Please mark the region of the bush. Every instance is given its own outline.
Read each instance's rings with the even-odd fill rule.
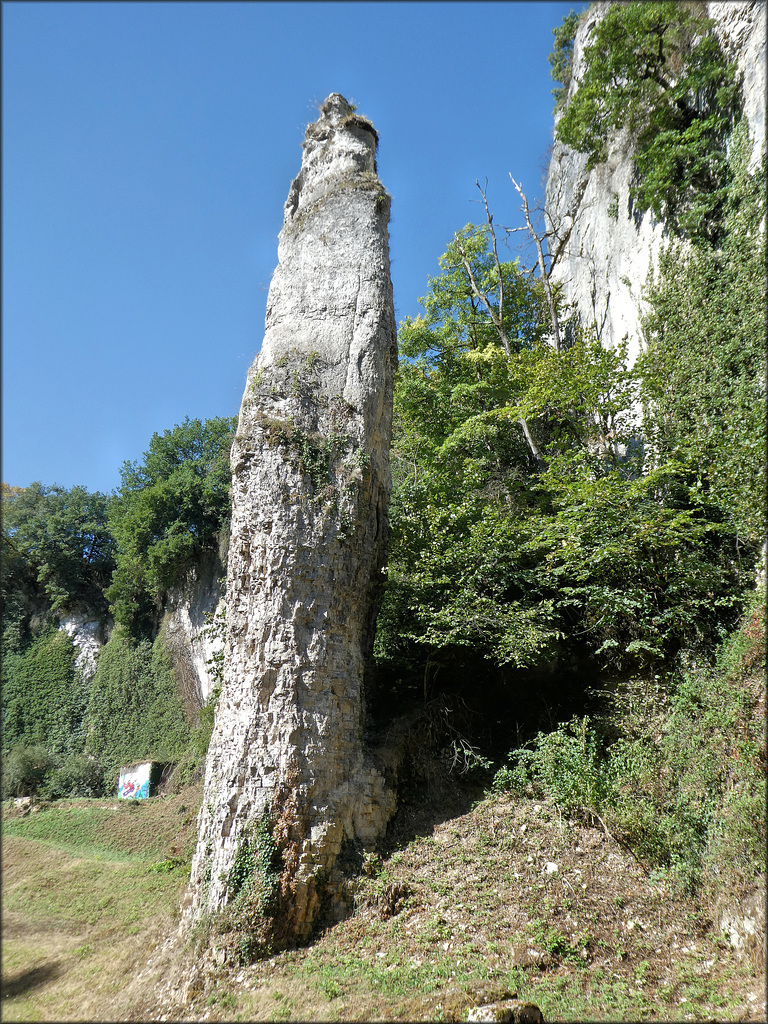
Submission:
[[[3,754],[2,771],[2,798],[30,796],[37,795],[41,790],[49,773],[53,770],[55,763],[53,755],[42,745],[26,746],[18,744]]]
[[[106,795],[103,766],[99,760],[91,755],[82,753],[72,755],[48,774],[43,789],[43,795],[50,800],[65,798],[85,797],[94,798]]]
[[[686,892],[696,892],[704,883],[722,886],[726,875],[735,886],[753,884],[764,863],[765,807],[765,740],[761,698],[765,665],[765,594],[755,598],[738,631],[722,646],[713,665],[688,665],[663,687],[638,680],[616,692],[603,716],[576,718],[547,734],[540,732],[529,748],[515,749],[494,780],[492,789],[552,800],[568,814],[593,817],[650,868],[667,870]]]

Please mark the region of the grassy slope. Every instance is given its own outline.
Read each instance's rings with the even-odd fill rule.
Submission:
[[[187,881],[199,792],[191,791],[164,800],[156,799],[146,806],[105,801],[62,801],[25,818],[3,815],[3,909],[2,922],[3,1018],[7,1020],[62,1020],[111,1019],[109,1010],[136,970],[136,963],[145,963],[152,948],[173,928],[181,890]]]
[[[78,801],[5,824],[3,842],[3,1017],[7,1020],[240,1020],[364,1020],[465,1019],[468,1007],[508,988],[540,1005],[546,1020],[764,1020],[763,981],[712,929],[695,901],[675,897],[661,880],[650,880],[636,862],[604,832],[563,819],[553,805],[502,795],[472,804],[472,794],[445,783],[402,814],[377,874],[359,880],[356,915],[323,933],[308,949],[284,953],[247,968],[223,969],[163,940],[174,932],[193,843],[197,792],[134,806]],[[198,969],[201,983],[181,1010],[181,990],[172,986]],[[485,985],[484,998],[468,992]],[[171,867],[177,856],[188,863]]]

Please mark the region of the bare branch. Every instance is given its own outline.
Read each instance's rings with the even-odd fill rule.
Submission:
[[[524,216],[531,237],[535,243],[537,252],[538,262],[542,283],[545,291],[556,352],[561,352],[561,340],[559,320],[553,290],[550,279],[551,267],[547,269],[542,243],[542,237],[536,233],[531,220],[527,198],[521,187],[510,174],[510,179],[522,199]]]
[[[503,303],[504,299],[502,270],[498,254],[496,236],[492,217],[487,204],[486,193],[477,182],[477,186],[481,194],[486,213],[486,217],[492,240],[492,247],[499,284],[499,312],[495,310],[486,292],[482,290],[478,284],[465,249],[457,235],[454,241],[473,294],[485,308],[493,324],[505,353],[509,358],[512,354],[512,347],[503,323]],[[540,472],[547,470],[547,464],[535,440],[525,417],[519,417],[518,422],[522,430],[527,444]]]
[[[487,178],[486,181],[486,186],[484,191],[479,184],[479,180],[476,180],[476,185],[481,194],[486,215],[487,222],[491,233],[493,252],[499,286],[499,320],[502,327],[502,332],[506,339],[506,335],[503,331],[504,315],[504,292],[503,277],[497,249],[496,233],[493,227],[493,218],[489,210],[487,202]],[[509,344],[507,339],[507,345],[506,350],[509,355]]]

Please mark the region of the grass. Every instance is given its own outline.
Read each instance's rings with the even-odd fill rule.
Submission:
[[[444,778],[435,782],[423,803],[404,804],[383,847],[354,885],[355,912],[301,949],[285,951],[247,967],[222,966],[167,938],[175,934],[195,840],[200,790],[134,805],[103,801],[61,801],[22,819],[6,807],[3,834],[3,1017],[7,1020],[155,1020],[266,1021],[465,1020],[470,1007],[512,993],[539,1006],[547,1021],[761,1020],[764,976],[714,931],[696,896],[686,895],[671,871],[649,875],[621,843],[588,817],[568,818],[550,797],[501,792],[482,794]],[[183,986],[198,971],[197,986],[184,997]],[[392,905],[393,888],[407,895]]]
[[[122,804],[115,812],[108,801],[66,801],[24,818],[5,817],[2,838],[3,888],[2,942],[3,1019],[8,1021],[116,1019],[116,1011],[138,967],[177,924],[179,900],[188,878],[192,826],[179,811],[182,795],[165,801],[156,800],[137,806]],[[170,870],[152,871],[153,863],[173,849],[182,854]],[[186,793],[187,802],[198,800],[198,793]]]
[[[759,1004],[748,1000],[760,980],[723,940],[704,930],[694,902],[646,878],[634,860],[599,830],[561,819],[553,805],[495,794],[452,818],[438,822],[426,812],[403,821],[407,842],[394,835],[392,848],[382,853],[379,875],[359,879],[356,912],[303,949],[287,951],[246,968],[214,969],[182,1017],[186,1020],[464,1020],[470,1006],[509,990],[539,1006],[547,1020],[756,1020]],[[168,855],[169,809],[151,801],[124,816],[134,830],[120,857],[115,833],[95,844],[93,822],[105,822],[105,805],[80,806],[64,827],[65,808],[53,808],[12,824],[16,834],[26,830],[34,837],[4,834],[3,1015],[6,1020],[156,1020],[163,1013],[180,1020],[160,986],[169,963],[153,959],[177,925],[179,900],[188,876],[188,860]],[[412,895],[395,916],[382,919],[383,881],[408,880]],[[192,967],[182,949],[171,965],[181,976]],[[554,858],[559,872],[547,876],[544,865]],[[77,853],[56,848],[56,835]],[[72,822],[81,821],[80,843]]]

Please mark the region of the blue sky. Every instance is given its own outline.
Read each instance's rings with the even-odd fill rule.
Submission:
[[[152,435],[190,418],[237,415],[248,367],[261,346],[267,290],[276,262],[283,203],[299,166],[304,130],[329,92],[341,92],[372,120],[380,135],[378,173],[394,200],[389,242],[397,319],[420,313],[419,301],[453,232],[482,218],[474,181],[488,179],[488,195],[497,223],[519,224],[519,203],[508,174],[522,182],[530,200],[541,197],[552,132],[552,101],[548,59],[555,25],[585,2],[510,2],[355,3],[7,2],[3,5],[3,481],[24,487],[33,481],[108,492],[119,486],[122,461],[140,459]]]

